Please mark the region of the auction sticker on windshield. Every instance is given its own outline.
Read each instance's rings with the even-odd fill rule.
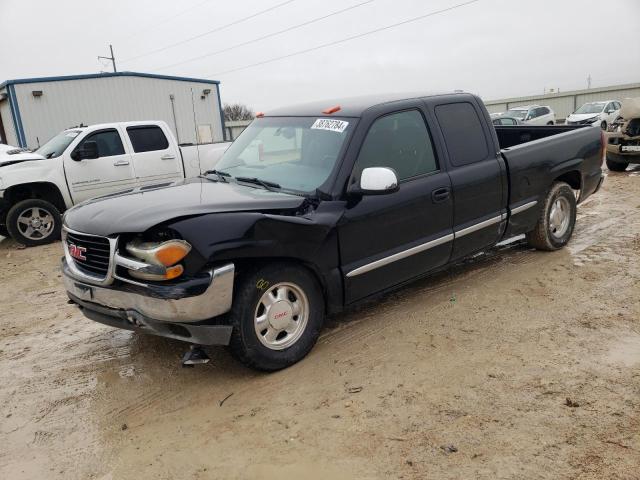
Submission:
[[[350,122],[340,120],[328,119],[317,119],[310,128],[313,129],[318,129],[332,131],[339,133],[342,133],[348,126]]]

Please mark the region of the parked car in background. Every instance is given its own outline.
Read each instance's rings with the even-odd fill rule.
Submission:
[[[517,119],[525,125],[555,125],[555,114],[551,108],[547,106],[532,105],[530,106],[522,106],[510,108],[504,115],[506,117],[512,117]]]
[[[615,100],[605,100],[607,101],[592,102],[586,103],[566,118],[566,125],[590,125],[599,126],[604,130],[618,117],[621,104]]]
[[[493,118],[492,122],[494,126],[510,126],[521,125],[522,123],[520,120],[514,117],[501,116],[496,118]]]
[[[606,152],[606,162],[609,169],[613,171],[624,171],[630,163],[636,164],[640,164],[640,97],[636,98],[626,99],[622,102],[618,117],[609,126],[607,135]]]
[[[159,121],[140,121],[103,124],[70,128],[58,134],[34,152],[18,152],[0,155],[0,235],[13,237],[17,241],[28,246],[46,244],[60,237],[61,213],[72,206],[92,198],[123,191],[143,190],[152,185],[162,184],[166,185],[183,178],[196,176],[213,168],[230,143],[220,143],[192,146],[179,146],[166,123]]]
[[[89,201],[65,213],[62,272],[68,296],[88,318],[108,325],[208,345],[228,345],[233,355],[248,366],[267,371],[284,368],[302,359],[316,343],[326,315],[392,289],[517,235],[525,234],[530,245],[541,250],[556,250],[568,244],[576,219],[576,205],[598,190],[602,182],[603,133],[590,127],[493,126],[480,98],[466,93],[414,97],[388,96],[365,97],[279,109],[256,119],[223,155],[215,170],[201,177],[151,189]],[[259,157],[254,144],[261,141]]]

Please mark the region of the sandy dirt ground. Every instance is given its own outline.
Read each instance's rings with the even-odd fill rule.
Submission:
[[[179,360],[186,347],[179,342],[117,330],[88,321],[67,301],[59,277],[60,244],[24,250],[8,239],[0,243],[0,479],[399,479],[640,479],[640,174],[638,170],[610,174],[602,191],[580,207],[576,231],[568,248],[553,253],[535,252],[519,241],[500,247],[365,306],[331,319],[314,351],[301,363],[275,374],[259,374],[237,364],[223,348],[211,350],[212,363],[192,369],[181,369]]]

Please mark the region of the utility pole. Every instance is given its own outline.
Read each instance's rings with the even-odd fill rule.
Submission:
[[[587,78],[587,89],[590,89],[591,88],[591,84],[592,78],[590,74],[589,74]]]
[[[111,56],[109,57],[100,56],[96,57],[100,60],[101,59],[110,60],[112,63],[114,72],[117,72],[115,60],[115,58],[112,45],[110,43],[110,46],[109,44]]]

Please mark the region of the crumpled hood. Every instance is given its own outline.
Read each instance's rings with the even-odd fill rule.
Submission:
[[[304,197],[236,184],[211,181],[203,178],[194,178],[158,188],[150,187],[143,187],[127,193],[97,198],[81,204],[67,211],[64,218],[65,225],[71,229],[81,232],[104,236],[122,233],[132,233],[143,232],[156,225],[171,220],[196,215],[225,212],[294,209],[300,207],[305,201]]]
[[[635,98],[631,98],[623,100],[621,109],[619,113],[625,120],[629,120],[640,117],[640,97]]]
[[[30,152],[25,152],[9,154],[2,152],[0,154],[0,167],[1,167],[13,164],[21,163],[26,161],[30,161],[45,160],[45,158],[38,154]]]

